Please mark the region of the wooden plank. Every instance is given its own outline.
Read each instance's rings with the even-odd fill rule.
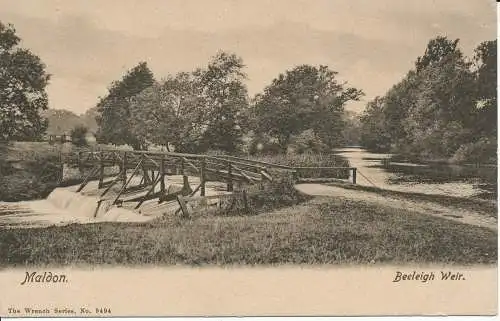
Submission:
[[[293,170],[293,167],[277,164],[270,163],[261,161],[257,161],[238,157],[225,155],[224,155],[218,157],[221,157],[237,161],[239,161],[247,163],[259,165],[263,165],[263,167],[271,167],[283,169],[288,170]]]
[[[102,188],[103,184],[104,176],[104,168],[103,159],[101,156],[99,163],[100,168],[99,175],[99,180],[98,187],[99,189]]]
[[[227,191],[229,192],[233,191],[233,183],[232,170],[232,166],[231,162],[228,161],[227,163],[228,169],[228,176],[227,187]]]
[[[184,163],[188,165],[192,168],[198,173],[200,171],[193,163],[189,161],[184,157],[182,159]]]
[[[189,196],[193,196],[201,187],[201,184],[197,186],[189,195]]]
[[[229,198],[235,195],[237,195],[233,193],[229,194],[221,194],[206,196],[190,196],[182,198],[187,202],[192,201],[208,200],[212,199]]]
[[[153,184],[150,189],[140,202],[136,205],[135,209],[139,208],[146,199],[147,201],[147,197],[152,193],[153,193],[156,186],[159,182],[160,179],[158,178]]]
[[[96,174],[98,169],[100,168],[96,167],[88,174],[82,183],[79,187],[76,192],[80,192],[86,186],[90,180],[90,177],[95,174]]]
[[[153,162],[153,164],[157,167],[158,167],[161,165],[153,159],[147,154],[144,154],[144,155],[149,161]],[[163,154],[162,156],[164,156]]]
[[[190,217],[192,213],[191,212],[183,196],[182,195],[178,195],[177,198],[177,200],[179,204],[181,211],[184,214],[181,216],[186,217]]]
[[[200,190],[200,194],[201,196],[205,196],[205,179],[206,161],[204,157],[201,162],[200,175],[200,186],[201,186]]]
[[[267,168],[265,167],[260,165],[252,164],[248,162],[238,161],[231,160],[219,158],[215,158],[219,161],[222,162],[228,162],[228,161],[235,165],[239,165],[238,166],[250,168],[256,170],[263,170]]]
[[[131,181],[133,177],[134,177],[138,170],[142,162],[142,159],[137,165],[130,177],[129,177],[127,181],[122,187],[114,200],[112,204],[115,205],[121,195],[125,190],[127,186]]]
[[[273,180],[271,176],[265,171],[262,171],[260,172],[263,177],[270,181],[271,181]]]
[[[118,173],[110,184],[104,191],[101,195],[102,198],[120,179],[121,181],[122,175],[120,170],[120,173]]]
[[[161,178],[160,185],[161,192],[164,193],[165,191],[165,157],[163,154],[161,159],[160,166],[160,174]]]

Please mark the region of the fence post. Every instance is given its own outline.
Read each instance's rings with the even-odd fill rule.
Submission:
[[[205,174],[206,160],[204,156],[201,161],[200,176],[200,194],[201,196],[205,196]]]
[[[77,159],[79,171],[80,175],[83,176],[83,169],[81,157],[82,152],[80,150],[78,153],[78,159]]]
[[[233,190],[233,186],[232,169],[232,164],[229,160],[228,163],[228,173],[227,190],[228,192],[232,192]]]
[[[127,179],[127,173],[126,175],[127,167],[127,152],[125,152],[123,153],[122,168],[122,179],[124,184],[126,183]]]
[[[165,190],[165,155],[163,154],[161,159],[160,170],[160,177],[161,175],[160,186],[162,195],[164,194]]]
[[[103,159],[103,155],[101,152],[100,156],[100,160],[99,161],[100,165],[99,178],[98,188],[102,188],[103,184],[104,176],[104,166]]]
[[[64,164],[62,152],[59,152],[59,161],[60,165],[59,174],[60,174],[59,179],[59,184],[61,184],[63,180],[64,174]]]
[[[356,184],[356,174],[357,170],[356,168],[352,168],[352,183],[355,184]]]

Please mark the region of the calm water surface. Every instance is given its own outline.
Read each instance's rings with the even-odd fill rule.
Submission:
[[[497,168],[493,166],[478,167],[470,166],[439,164],[420,164],[390,160],[394,155],[390,154],[369,152],[361,148],[345,148],[336,150],[338,154],[348,159],[351,165],[358,168],[357,184],[407,192],[467,197],[472,196],[487,198],[496,198],[497,182]]]

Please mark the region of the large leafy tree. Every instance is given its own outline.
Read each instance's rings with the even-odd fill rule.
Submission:
[[[438,36],[428,42],[424,55],[420,57],[418,57],[415,63],[415,67],[417,72],[421,71],[427,67],[442,62],[443,59],[458,58],[462,58],[463,56],[461,52],[458,48],[459,39],[451,40],[444,36]]]
[[[25,140],[38,139],[45,131],[47,127],[47,121],[41,117],[40,113],[48,108],[48,99],[45,90],[49,80],[49,76],[45,70],[45,66],[38,56],[34,55],[30,50],[17,47],[21,39],[17,36],[13,25],[6,25],[0,22],[0,140]]]
[[[478,106],[477,125],[478,132],[482,135],[496,137],[497,131],[497,40],[492,41],[487,41],[483,42],[475,49],[474,60]]]
[[[384,110],[388,104],[383,97],[376,97],[368,103],[361,117],[361,143],[367,148],[371,150],[386,151],[390,150],[391,138],[387,124],[386,114]]]
[[[130,115],[131,117],[130,108],[132,98],[155,83],[153,73],[152,73],[145,62],[141,62],[129,71],[120,81],[116,81],[111,84],[107,96],[101,98],[97,106],[98,115],[96,119],[98,126],[97,138],[100,143],[110,143],[118,145],[127,144],[131,146],[135,149],[143,149],[144,145],[140,138],[133,134],[131,130]]]
[[[267,86],[262,94],[257,96],[254,110],[256,129],[258,133],[265,133],[271,135],[279,144],[284,152],[290,143],[292,137],[306,130],[311,130],[329,147],[334,147],[342,142],[342,138],[344,105],[349,101],[359,99],[363,93],[355,88],[347,87],[345,83],[338,82],[336,78],[337,73],[324,66],[317,67],[308,65],[301,65],[280,75]]]
[[[169,150],[173,147],[180,152],[195,152],[199,150],[209,120],[209,116],[205,111],[206,102],[202,94],[203,90],[199,78],[200,70],[193,73],[180,73],[174,76],[170,76],[161,83],[157,83],[143,91],[134,98],[131,107],[131,129],[133,134],[145,144],[151,143],[164,146]]]
[[[214,149],[232,153],[236,152],[241,144],[244,127],[244,116],[248,107],[248,97],[246,85],[244,83],[246,76],[243,71],[244,67],[242,59],[234,54],[224,52],[220,52],[210,60],[207,70],[202,70],[199,74],[201,85],[203,88],[203,98],[206,104],[206,112],[210,120],[204,133],[203,146],[204,149]]]
[[[417,58],[414,69],[409,71],[405,78],[388,91],[375,109],[374,103],[368,106],[362,119],[363,139],[365,146],[376,149],[386,149],[390,145],[394,152],[416,157],[420,159],[451,159],[461,161],[490,161],[494,155],[496,140],[496,41],[485,41],[477,47],[472,61],[467,59],[458,47],[459,39],[451,40],[445,37],[439,37],[430,40],[423,56]]]

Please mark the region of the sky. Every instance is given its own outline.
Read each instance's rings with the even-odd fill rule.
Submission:
[[[418,56],[422,55],[429,40],[439,35],[460,39],[460,46],[468,57],[481,41],[496,39],[496,3],[491,0],[420,0],[416,1],[384,0],[143,0],[0,0],[0,21],[13,24],[22,40],[21,46],[29,48],[42,59],[52,77],[48,88],[49,108],[69,110],[79,114],[96,105],[100,96],[105,96],[111,82],[119,79],[140,61],[146,61],[157,79],[181,71],[190,71],[203,66],[220,50],[233,52],[242,57],[246,66],[247,84],[251,96],[259,92],[281,73],[300,64],[326,65],[338,72],[339,79],[366,92],[361,102],[350,103],[346,108],[360,113],[369,100],[383,94],[406,74]]]

